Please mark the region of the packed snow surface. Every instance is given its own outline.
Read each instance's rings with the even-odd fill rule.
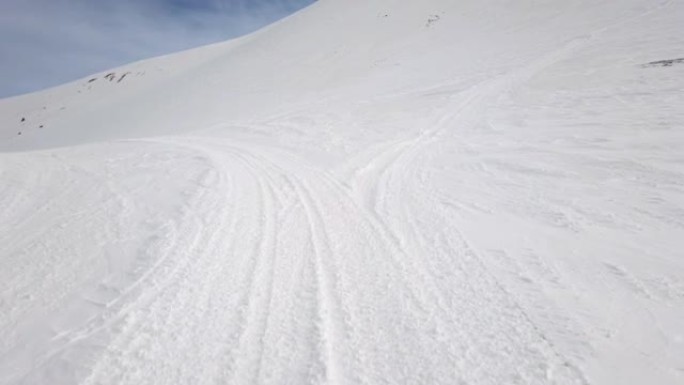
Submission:
[[[593,0],[323,0],[257,33],[236,40],[137,63],[42,92],[0,101],[0,384],[635,384],[684,385],[684,2],[652,0],[597,1]]]

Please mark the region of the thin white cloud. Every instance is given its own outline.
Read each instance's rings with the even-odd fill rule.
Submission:
[[[0,5],[0,97],[23,93],[55,85],[128,62],[227,39],[252,31],[314,1],[312,0],[123,0],[116,1],[94,0],[1,0]]]

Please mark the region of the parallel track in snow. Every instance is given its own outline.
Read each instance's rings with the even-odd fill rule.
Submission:
[[[602,68],[585,68],[581,56],[600,57],[595,51],[612,48],[635,23],[665,19],[674,1],[630,7],[620,17],[598,15],[590,30],[539,38],[524,8],[506,32],[534,42],[520,50],[500,46],[500,55],[485,50],[476,65],[459,67],[468,72],[446,74],[440,83],[397,85],[359,101],[356,93],[301,100],[265,116],[234,122],[211,118],[191,133],[114,141],[32,153],[0,154],[0,214],[7,220],[0,225],[0,385],[29,384],[545,384],[598,384],[683,379],[680,316],[684,315],[683,267],[676,243],[684,227],[681,136],[662,127],[684,121],[684,116],[666,103],[645,111],[663,119],[650,131],[616,113],[629,106],[622,98],[644,99],[644,79],[660,82],[673,105],[682,100],[677,88],[643,67],[628,67],[634,82],[607,76],[624,95],[575,85]],[[223,71],[223,53],[216,47],[200,72]],[[186,76],[179,84],[199,92],[212,78]],[[482,18],[491,23],[478,38],[492,39],[503,20]],[[450,16],[415,33],[436,33]],[[491,10],[473,6],[462,11],[479,17]],[[389,23],[389,13],[382,11],[373,23]],[[225,89],[212,90],[205,95],[225,97]],[[383,54],[401,56],[391,43]],[[235,49],[249,55],[249,43]],[[204,107],[193,99],[186,109]]]

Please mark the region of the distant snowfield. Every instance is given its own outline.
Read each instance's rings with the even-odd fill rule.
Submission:
[[[137,63],[43,92],[0,100],[0,384],[684,384],[684,62],[684,2],[678,1],[624,0],[619,1],[324,0],[257,33],[232,41]]]

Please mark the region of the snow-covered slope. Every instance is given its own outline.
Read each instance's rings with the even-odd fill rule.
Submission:
[[[321,0],[310,7],[259,32],[240,39],[133,64],[46,91],[0,101],[0,351],[0,384],[285,384],[684,384],[684,59],[684,5],[681,1],[391,0]]]

